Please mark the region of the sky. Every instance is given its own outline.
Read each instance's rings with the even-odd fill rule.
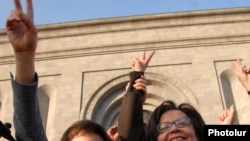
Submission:
[[[33,4],[35,17],[34,20],[36,25],[45,25],[49,24],[70,22],[88,20],[117,17],[132,16],[150,14],[170,13],[177,12],[196,11],[201,10],[222,9],[226,8],[249,7],[250,9],[250,0],[33,0]],[[14,7],[14,0],[0,0],[0,29],[5,29],[5,21],[9,16],[10,12]],[[20,0],[22,4],[24,12],[26,12],[25,7],[26,9],[25,0]]]

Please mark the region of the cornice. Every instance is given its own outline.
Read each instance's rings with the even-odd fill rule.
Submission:
[[[242,24],[248,25],[250,18],[250,7],[246,7],[244,8],[222,9],[217,10],[195,11],[186,12],[166,13],[135,16],[112,18],[100,19],[83,21],[37,26],[39,37],[39,42],[54,39],[59,39],[70,38],[101,34],[111,34],[116,33],[123,34],[123,32],[136,31],[151,31],[157,29],[167,29],[167,31],[175,30],[175,31],[183,27],[196,26],[204,27],[205,25],[209,27],[214,26],[225,27],[224,31],[231,30],[228,25],[234,24],[234,25],[238,26]],[[72,45],[63,49],[59,47],[55,48],[51,47],[47,49],[37,51],[36,58],[37,61],[76,57],[87,56],[135,51],[148,50],[184,48],[203,47],[208,47],[218,45],[237,44],[250,42],[250,33],[245,30],[229,34],[216,34],[216,32],[207,36],[199,35],[201,36],[189,36],[164,39],[156,38],[158,39],[121,42],[111,42],[106,44],[84,45],[86,44]],[[6,35],[5,30],[0,30],[0,64],[10,64],[15,63],[10,45]],[[227,24],[227,27],[223,26]],[[189,30],[185,32],[191,32]]]

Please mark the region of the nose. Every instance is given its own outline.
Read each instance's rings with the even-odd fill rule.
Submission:
[[[179,128],[174,124],[172,124],[170,129],[170,133],[173,132],[175,132],[179,130]]]

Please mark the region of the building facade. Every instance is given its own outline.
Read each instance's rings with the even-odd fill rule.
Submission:
[[[134,57],[140,56],[143,51],[156,51],[145,74],[148,84],[147,88],[148,98],[143,106],[145,118],[163,101],[167,99],[173,100],[177,103],[187,102],[195,106],[201,113],[207,124],[217,123],[218,114],[233,103],[236,107],[237,113],[236,123],[242,124],[250,123],[250,113],[248,109],[250,105],[250,98],[231,70],[231,63],[238,58],[242,58],[246,64],[250,65],[250,29],[250,8],[237,8],[233,9],[226,9],[158,14],[102,19],[37,26],[39,39],[36,56],[36,71],[39,76],[39,100],[44,124],[49,141],[58,141],[67,127],[79,119],[91,119],[103,125],[106,129],[116,123],[119,114],[119,110],[126,85],[129,80],[128,74],[131,70],[131,62]],[[12,48],[4,30],[0,30],[0,121],[13,123],[13,99],[9,72],[15,73],[15,64]],[[11,132],[14,136],[14,128]]]

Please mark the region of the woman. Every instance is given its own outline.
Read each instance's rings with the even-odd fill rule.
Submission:
[[[172,101],[166,100],[168,101],[165,101],[159,106],[155,109],[151,116],[149,120],[148,127],[147,126],[148,138],[147,136],[148,141],[172,141],[180,139],[190,141],[204,141],[203,130],[205,123],[203,119],[197,110],[192,106],[186,103],[181,104],[178,106]]]
[[[81,120],[72,124],[64,133],[61,139],[61,141],[111,141],[107,134],[106,133],[105,129],[102,126],[95,122],[91,120]]]

